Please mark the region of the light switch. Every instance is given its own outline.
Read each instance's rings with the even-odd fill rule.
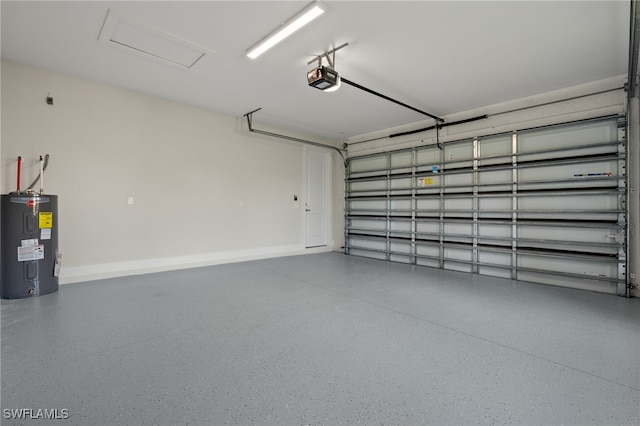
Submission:
[[[130,196],[129,198],[128,196],[127,203],[128,205],[132,205],[134,204],[134,200],[132,196]]]

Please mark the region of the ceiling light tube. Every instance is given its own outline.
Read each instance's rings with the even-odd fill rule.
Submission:
[[[325,12],[326,6],[322,1],[314,1],[293,17],[280,26],[280,27],[265,37],[249,49],[247,50],[246,54],[249,58],[254,59],[290,35]]]

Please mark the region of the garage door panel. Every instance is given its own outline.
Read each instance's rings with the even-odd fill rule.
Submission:
[[[377,220],[370,220],[359,218],[351,219],[351,225],[352,229],[357,230],[383,231],[386,231],[387,225],[385,221]]]
[[[390,255],[389,260],[393,262],[402,263],[407,263],[405,264],[413,263],[412,260],[412,256],[408,255],[400,255],[392,252]]]
[[[502,268],[498,268],[489,266],[480,266],[478,270],[479,274],[491,276],[508,279],[512,278],[510,271]]]
[[[416,249],[416,253],[421,256],[437,258],[440,256],[440,245],[436,242],[418,242]]]
[[[440,261],[426,258],[417,258],[415,262],[416,265],[435,268],[441,268],[441,265]]]
[[[417,196],[439,196],[441,189],[441,176],[437,175],[430,175],[422,174],[417,177],[415,181],[415,190]]]
[[[363,249],[356,247],[352,247],[348,253],[352,255],[381,260],[387,260],[387,253],[373,251],[369,249]]]
[[[478,142],[479,158],[479,164],[481,167],[508,163],[512,160],[508,157],[512,152],[512,139],[511,135],[502,135],[502,136],[490,138],[480,138]]]
[[[354,210],[385,210],[387,205],[387,200],[357,200],[350,202],[350,208]]]
[[[416,214],[419,216],[427,215],[428,216],[439,216],[439,213],[441,201],[440,199],[418,199],[416,202]]]
[[[509,253],[502,253],[490,252],[480,252],[478,258],[479,262],[489,265],[500,265],[511,268],[512,264],[512,255]]]
[[[349,239],[349,253],[354,255],[366,257],[383,260],[388,260],[388,255],[387,244],[381,239],[376,241],[368,238],[360,238],[357,235]]]
[[[529,131],[520,132],[518,136],[518,153],[529,153],[555,149],[559,146],[564,148],[577,147],[585,145],[592,145],[617,140],[617,123],[615,119],[608,121],[600,121],[588,123],[578,123],[561,127],[551,127],[547,129],[540,129]]]
[[[432,145],[388,153],[377,154],[361,159],[349,159],[346,193],[346,252],[352,254],[370,251],[377,258],[466,272],[623,294],[625,287],[626,253],[626,186],[625,165],[626,141],[616,116],[595,120],[511,133],[490,137],[444,143],[442,150]]]
[[[559,178],[555,181],[551,182],[543,182],[521,181],[518,185],[520,192],[529,191],[542,191],[540,190],[554,191],[590,189],[597,190],[596,189],[614,191],[618,185],[618,178],[615,176],[608,176],[596,179],[586,178],[571,178],[571,180],[563,179]]]
[[[381,156],[372,156],[363,158],[359,158],[353,159],[349,161],[349,168],[351,173],[376,172],[387,169],[388,165],[388,160],[386,155]]]
[[[391,200],[389,204],[390,204],[392,210],[399,211],[403,211],[412,209],[411,208],[412,204],[411,200],[407,200],[402,199],[398,200]]]
[[[563,195],[533,196],[522,197],[518,200],[520,209],[527,210],[537,210],[541,211],[552,210],[565,210],[571,213],[575,211],[596,211],[609,210],[616,211],[618,204],[618,194],[604,195],[592,195],[588,194],[576,195],[570,195],[568,193]]]
[[[355,182],[351,184],[351,191],[354,193],[364,191],[369,191],[373,193],[375,192],[384,191],[387,189],[387,182],[379,180],[374,181],[365,181]]]
[[[518,161],[520,165],[525,165],[537,162],[548,162],[546,161],[557,162],[563,160],[570,160],[574,163],[582,163],[581,159],[586,159],[586,163],[593,160],[588,157],[598,157],[615,155],[617,151],[615,145],[611,144],[603,144],[599,146],[576,148],[571,151],[571,155],[566,155],[566,151],[560,154],[552,148],[542,152],[531,152],[527,153],[525,148],[521,144],[518,155]],[[564,141],[555,141],[560,144]]]
[[[498,211],[496,210],[487,211],[479,210],[477,213],[479,220],[501,220],[505,221],[512,218],[512,214],[511,210]]]
[[[445,200],[445,210],[463,210],[467,211],[473,209],[473,202],[472,198],[464,198],[453,198]]]
[[[580,275],[589,278],[599,277],[615,279],[617,275],[617,264],[609,263],[606,259],[596,260],[594,258],[581,260],[581,259],[562,258],[559,256],[540,256],[521,254],[518,258],[517,266],[523,268],[528,268],[537,269],[541,271],[554,271],[566,274]]]
[[[480,265],[478,268],[478,273],[485,275],[489,275],[504,278],[511,278],[512,257],[511,254],[486,252],[480,252],[478,258]],[[503,266],[502,268],[491,266],[483,266],[483,264],[488,265],[499,265]]]
[[[411,231],[411,224],[409,221],[391,220],[388,225],[390,229],[391,233],[392,232],[400,233],[397,235],[405,234],[409,234]]]
[[[484,197],[479,199],[479,209],[482,210],[494,211],[495,210],[512,210],[512,197]]]
[[[416,154],[417,164],[422,165],[435,165],[439,164],[443,161],[442,156],[442,151],[436,147],[424,147],[422,148],[418,148]]]
[[[407,178],[403,179],[393,179],[389,182],[391,183],[390,188],[398,190],[399,189],[406,189],[410,190],[412,187],[413,179],[411,178]]]
[[[524,271],[520,271],[517,275],[517,279],[523,281],[571,288],[611,294],[616,294],[617,290],[616,284],[611,282],[594,280],[589,280],[581,278],[558,276],[542,273],[536,273]]]
[[[445,145],[443,149],[444,157],[445,162],[453,167],[455,165],[456,168],[465,167],[469,167],[472,165],[473,157],[473,147],[471,141],[464,143],[454,143]]]
[[[495,184],[499,183],[510,184],[506,186],[510,191],[511,189],[510,185],[512,182],[512,174],[511,170],[490,170],[486,171],[479,171],[478,174],[479,178],[479,182],[481,185],[488,184]]]
[[[391,165],[393,169],[409,168],[412,166],[413,158],[413,153],[410,151],[403,151],[405,152],[391,153]]]
[[[518,237],[524,239],[538,239],[554,241],[569,241],[589,243],[597,243],[606,244],[615,243],[615,239],[619,232],[618,227],[602,228],[588,228],[575,226],[557,225],[550,225],[548,226],[520,226],[518,229]]]
[[[498,224],[484,224],[480,223],[478,226],[478,235],[481,236],[494,237],[498,237],[507,238],[512,236],[512,224],[496,225]]]
[[[471,224],[457,223],[447,223],[444,227],[444,231],[445,235],[455,235],[472,236],[473,231],[473,227]]]
[[[463,272],[467,272],[469,273],[473,272],[473,268],[471,264],[471,260],[472,254],[470,250],[452,249],[445,249],[445,256],[447,260],[444,261],[443,264],[444,269],[455,271]]]
[[[566,213],[549,213],[525,211],[519,211],[518,214],[519,219],[527,221],[558,221],[565,220],[568,214]],[[610,222],[615,221],[619,216],[615,213],[571,213],[571,217],[573,221],[577,221],[588,222],[595,221]]]
[[[430,222],[420,221],[416,223],[416,232],[421,233],[436,233],[439,231],[440,227],[440,223],[436,222]]]
[[[518,170],[518,178],[521,183],[527,185],[528,189],[535,188],[534,184],[539,181],[545,181],[537,187],[539,188],[545,188],[545,184],[550,185],[554,185],[554,180],[561,181],[563,186],[572,187],[590,187],[597,183],[596,178],[605,178],[617,175],[618,164],[616,160],[607,160],[603,161],[591,162],[583,164],[562,164],[522,168]],[[603,179],[595,186],[600,186],[608,182]]]
[[[471,186],[473,183],[473,173],[459,173],[457,174],[451,174],[445,175],[444,184],[446,188],[448,193],[457,192],[467,192],[471,191]],[[462,188],[458,187],[462,186]]]
[[[390,249],[392,253],[397,254],[404,254],[408,255],[412,253],[412,251],[410,243],[409,243],[392,242],[390,245]]]
[[[583,244],[577,244],[569,242],[560,241],[552,242],[554,241],[519,240],[518,245],[520,249],[528,249],[526,250],[537,249],[547,251],[556,251],[575,252],[577,251],[581,253],[588,254],[604,255],[615,256],[618,252],[618,248],[614,246],[600,246],[581,243]]]

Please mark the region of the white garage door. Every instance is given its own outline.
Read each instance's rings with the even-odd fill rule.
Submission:
[[[548,284],[573,287],[624,295],[626,290],[626,146],[624,117],[615,116],[462,141],[349,158],[346,178],[345,253],[393,261]]]

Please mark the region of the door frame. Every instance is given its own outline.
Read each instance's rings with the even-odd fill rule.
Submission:
[[[333,245],[333,213],[332,168],[332,151],[324,148],[304,145],[303,148],[302,186],[301,221],[301,234],[302,244],[305,249],[321,247],[328,247]],[[308,182],[310,178],[307,165],[309,152],[321,153],[325,159],[325,165],[324,172],[325,176],[324,189],[325,206],[324,211],[325,226],[324,245],[307,247],[307,214],[305,210],[308,196],[307,191]]]

